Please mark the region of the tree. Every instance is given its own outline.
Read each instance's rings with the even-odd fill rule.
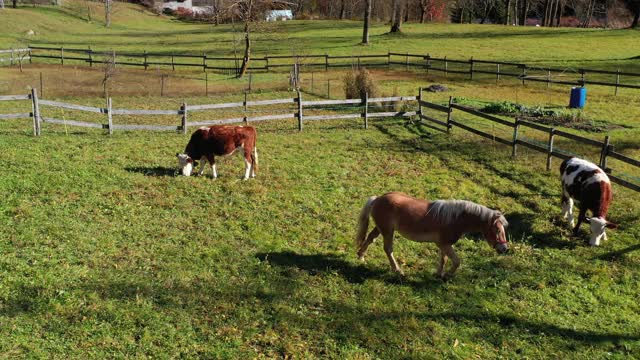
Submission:
[[[631,28],[635,28],[639,27],[640,15],[640,0],[624,0],[625,6],[626,6],[628,10],[630,10],[633,15],[633,18],[632,22],[630,26]]]
[[[111,1],[113,0],[104,0],[105,8],[105,27],[109,28],[111,24],[111,14],[112,6]]]
[[[403,18],[404,0],[394,0],[393,3],[393,15],[392,24],[391,26],[390,33],[397,33],[401,32],[401,27]]]
[[[247,72],[251,58],[251,41],[252,33],[256,24],[262,21],[267,10],[277,7],[284,7],[292,4],[288,1],[280,0],[232,0],[227,3],[226,9],[232,17],[238,17],[244,24],[243,28],[245,48],[241,67],[237,78],[243,77]]]
[[[371,16],[371,12],[372,0],[365,0],[364,20],[363,31],[363,35],[362,44],[369,44],[369,31]]]

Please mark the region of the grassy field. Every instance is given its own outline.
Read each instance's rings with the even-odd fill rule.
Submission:
[[[640,53],[637,47],[638,30],[617,30],[558,28],[512,27],[485,25],[405,24],[403,34],[399,36],[387,36],[388,26],[379,22],[371,28],[371,46],[360,46],[362,23],[357,21],[292,21],[260,25],[261,29],[255,33],[254,54],[260,56],[267,54],[322,54],[343,55],[394,52],[429,53],[433,56],[465,59],[469,58],[526,62],[534,64],[544,64],[606,68],[640,69],[637,59]],[[172,52],[198,53],[205,51],[212,56],[233,55],[235,42],[241,47],[240,25],[214,25],[197,23],[185,23],[149,13],[134,5],[117,3],[112,28],[107,30],[103,25],[100,6],[94,6],[93,22],[86,21],[85,4],[70,0],[64,8],[42,7],[3,10],[0,14],[0,49],[29,44],[74,47],[85,47],[90,45],[97,50]],[[32,29],[36,35],[26,35]]]
[[[33,138],[30,120],[0,121],[0,255],[0,354],[7,358],[112,358],[137,357],[394,359],[399,358],[640,358],[640,207],[637,193],[615,185],[609,219],[621,225],[600,248],[587,246],[587,226],[574,238],[560,215],[559,160],[554,160],[552,172],[544,171],[545,156],[524,149],[512,160],[509,148],[454,128],[452,135],[441,134],[402,119],[371,120],[368,131],[352,121],[307,122],[302,133],[293,121],[258,123],[260,162],[257,179],[241,182],[242,162],[237,156],[219,161],[219,179],[177,176],[175,153],[183,150],[189,136],[164,132],[117,132],[111,137],[100,131],[44,124],[43,137]],[[401,38],[385,36],[386,25],[375,25],[373,47],[358,47],[359,22],[283,22],[260,36],[257,52],[290,53],[292,48],[314,53],[386,52],[390,46],[440,55],[607,67],[631,64],[638,31],[522,28],[468,25],[408,24]],[[456,276],[446,283],[434,277],[438,253],[434,245],[397,240],[395,253],[407,277],[392,275],[379,241],[370,247],[366,264],[357,261],[352,243],[358,212],[367,197],[397,190],[428,199],[469,199],[503,211],[509,221],[508,236],[513,251],[501,257],[476,235],[468,235],[455,246],[463,262]],[[161,50],[169,44],[180,50],[232,54],[232,27],[182,23],[146,13],[131,5],[117,3],[113,30],[103,30],[100,21],[87,22],[78,8],[28,8],[0,11],[0,48],[24,44],[26,30],[36,30],[32,43]],[[373,72],[382,95],[415,95],[418,88],[438,81],[451,89],[443,94],[424,93],[429,101],[445,103],[450,96],[476,101],[505,101],[563,109],[568,99],[568,87],[486,80],[474,82],[415,72]],[[160,98],[157,73],[120,68],[112,94],[115,108],[168,109],[181,105],[241,101],[247,81],[211,76],[210,96],[205,98],[201,74],[179,71],[167,82],[167,96]],[[0,68],[0,94],[22,94],[39,85],[39,72],[45,72],[45,98],[101,107],[100,71],[77,66],[33,65],[20,70]],[[599,140],[609,134],[617,151],[640,158],[640,99],[636,90],[622,90],[617,97],[610,88],[590,87],[584,121],[607,126],[602,132],[571,131]],[[276,74],[258,74],[250,100],[294,97]],[[332,79],[332,98],[342,98],[341,72],[315,73],[316,88],[311,88],[309,74],[303,74],[304,99],[326,97],[323,80]],[[43,108],[43,116],[104,123],[104,115]],[[115,117],[117,123],[179,124],[178,117]],[[455,113],[455,119],[501,136],[505,129]],[[189,114],[191,120],[242,116],[238,110]],[[0,113],[29,112],[30,102],[0,102]],[[560,142],[561,146],[597,160],[597,150]],[[542,140],[547,136],[523,130],[522,135]],[[611,159],[609,166],[618,170],[623,165]]]
[[[586,226],[579,238],[570,238],[566,223],[560,219],[557,173],[542,170],[543,157],[523,151],[516,161],[509,159],[509,148],[457,134],[454,138],[431,133],[420,127],[394,120],[376,121],[368,131],[345,122],[311,123],[299,134],[292,121],[259,126],[260,169],[256,180],[240,182],[241,162],[237,157],[221,161],[218,179],[176,177],[173,154],[182,149],[188,137],[182,135],[150,133],[122,133],[109,137],[97,132],[65,134],[63,127],[49,127],[45,136],[34,140],[27,125],[3,125],[0,188],[5,196],[0,208],[0,324],[0,351],[7,356],[48,357],[59,355],[102,357],[183,355],[219,358],[260,357],[398,358],[469,357],[561,357],[588,358],[640,356],[639,254],[640,220],[636,194],[617,187],[610,217],[622,225],[601,248],[585,247]],[[407,275],[403,280],[391,274],[380,244],[373,244],[366,264],[358,263],[351,245],[357,213],[366,197],[396,189],[427,198],[465,198],[504,210],[510,222],[509,237],[513,250],[508,256],[497,256],[484,242],[468,236],[457,245],[464,263],[455,279],[444,283],[433,276],[438,254],[434,246],[398,241],[396,253]]]

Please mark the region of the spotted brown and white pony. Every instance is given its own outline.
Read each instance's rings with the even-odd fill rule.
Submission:
[[[612,190],[610,180],[604,171],[596,165],[586,160],[573,157],[562,162],[560,168],[562,188],[562,205],[563,217],[568,219],[575,235],[577,235],[582,221],[589,222],[591,230],[590,245],[599,246],[601,239],[607,240],[605,229],[617,227],[617,225],[606,220],[607,213],[612,200]],[[573,206],[575,199],[578,203],[579,209],[578,221],[574,228]],[[591,211],[593,217],[586,217],[587,210]]]
[[[213,178],[217,178],[217,173],[215,161],[215,156],[226,156],[231,155],[236,152],[240,152],[243,156],[245,164],[245,169],[244,180],[256,176],[257,156],[256,142],[257,136],[255,128],[248,126],[239,126],[216,125],[197,129],[192,135],[187,145],[183,154],[176,154],[181,172],[184,176],[190,176],[196,164],[197,159],[201,161],[201,167],[198,175],[203,174],[207,160],[211,166]]]
[[[453,246],[463,234],[471,232],[481,232],[488,244],[501,254],[506,253],[509,247],[505,235],[505,228],[508,224],[501,212],[469,201],[459,200],[438,200],[433,202],[414,198],[399,192],[391,192],[378,197],[370,197],[362,209],[359,218],[358,230],[355,239],[358,256],[362,261],[369,245],[382,233],[384,241],[384,249],[390,263],[392,271],[403,274],[393,254],[394,231],[397,231],[407,239],[419,242],[431,242],[436,243],[440,250],[440,262],[436,273],[444,280],[454,274],[460,264],[459,258],[454,250]],[[371,232],[366,236],[370,217],[374,220],[375,226]],[[449,274],[444,270],[448,257],[453,261]]]

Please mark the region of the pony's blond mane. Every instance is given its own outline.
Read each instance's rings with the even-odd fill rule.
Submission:
[[[435,218],[439,220],[445,225],[454,224],[461,215],[471,215],[479,217],[481,221],[489,223],[493,220],[495,216],[499,215],[499,220],[504,227],[508,226],[508,222],[501,212],[466,200],[438,200],[431,203],[429,207],[428,213]]]

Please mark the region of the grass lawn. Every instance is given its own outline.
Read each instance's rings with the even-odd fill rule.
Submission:
[[[224,159],[219,166],[220,179],[175,177],[174,153],[182,149],[188,136],[162,133],[120,133],[110,137],[98,132],[65,132],[63,128],[49,125],[45,135],[34,140],[27,125],[3,123],[0,188],[5,197],[0,206],[0,324],[0,351],[9,356],[48,357],[59,355],[103,357],[184,355],[221,358],[264,357],[396,358],[400,357],[571,357],[640,356],[640,309],[638,304],[640,219],[636,193],[616,187],[610,218],[622,224],[599,249],[585,246],[586,226],[578,238],[571,238],[565,222],[560,217],[557,173],[543,171],[544,157],[524,150],[516,160],[509,159],[509,148],[457,133],[450,138],[398,120],[375,121],[367,131],[346,122],[309,123],[300,134],[292,121],[259,125],[260,168],[256,180],[240,182],[242,162],[237,158]],[[398,240],[396,253],[407,275],[403,280],[390,273],[380,242],[371,246],[366,265],[358,262],[351,245],[357,214],[366,197],[397,189],[424,198],[466,198],[504,211],[511,224],[509,235],[513,252],[500,257],[484,242],[469,236],[457,244],[463,263],[455,279],[443,283],[433,276],[437,259],[436,247]]]
[[[294,121],[258,123],[258,178],[242,182],[243,162],[237,157],[222,159],[217,169],[221,178],[177,176],[175,153],[183,150],[189,136],[167,132],[116,132],[111,137],[100,131],[44,124],[41,138],[32,137],[30,120],[0,121],[0,255],[0,354],[9,358],[106,357],[299,358],[640,358],[640,206],[637,193],[614,184],[614,199],[609,218],[620,225],[600,248],[587,247],[587,225],[575,239],[560,215],[559,159],[554,160],[552,172],[544,170],[545,156],[520,147],[517,159],[510,158],[511,149],[454,128],[452,135],[441,134],[402,119],[371,119],[368,131],[353,121],[306,122],[302,133]],[[384,35],[386,25],[374,26],[372,47],[359,47],[360,22],[283,22],[260,34],[255,53],[378,53],[399,45],[398,51],[429,52],[435,56],[490,58],[571,66],[618,67],[636,64],[638,31],[528,28],[475,25],[407,24],[401,38]],[[455,246],[463,262],[455,277],[445,283],[434,276],[438,253],[434,245],[397,240],[395,253],[407,277],[392,275],[380,241],[370,247],[365,264],[357,261],[352,243],[358,213],[367,197],[397,190],[428,199],[468,199],[503,211],[511,224],[507,233],[513,251],[501,257],[476,235],[468,235]],[[0,12],[0,48],[30,43],[77,46],[92,44],[95,49],[151,50],[202,51],[224,55],[233,54],[232,27],[182,23],[149,14],[132,5],[117,3],[113,29],[105,30],[98,19],[88,23],[73,4],[67,7],[6,9]],[[212,75],[209,98],[203,95],[202,73],[177,72],[166,81],[166,97],[159,97],[158,72],[120,69],[111,92],[115,109],[177,109],[181,103],[196,104],[242,101],[246,81]],[[450,92],[424,95],[430,102],[445,103],[450,96],[478,101],[507,101],[558,108],[566,106],[569,88],[487,79],[473,83],[455,75],[446,79],[421,72],[374,72],[382,95],[417,95],[417,88],[436,82],[449,86]],[[0,68],[0,94],[25,94],[39,83],[39,73],[43,71],[45,98],[101,107],[100,69],[34,63],[23,70]],[[636,159],[640,157],[640,100],[637,90],[614,90],[590,86],[587,107],[581,112],[586,121],[608,126],[604,132],[571,131],[599,140],[609,134],[617,150]],[[257,74],[250,100],[294,97],[278,74]],[[332,79],[332,98],[342,98],[341,72],[315,73],[317,87],[311,88],[308,72],[303,77],[304,99],[323,98],[327,79]],[[43,108],[43,116],[104,123],[104,115]],[[115,123],[179,124],[176,116],[114,116]],[[506,129],[454,112],[455,119],[501,136]],[[236,109],[189,114],[191,121],[243,116]],[[30,102],[0,102],[0,113],[30,112]],[[558,145],[597,160],[597,150],[558,140]],[[609,166],[640,178],[636,170],[611,159]],[[545,142],[546,135],[523,129],[522,135]],[[24,40],[29,28],[37,32],[33,39]],[[93,18],[101,19],[96,5]]]
[[[253,54],[257,56],[281,54],[323,54],[342,55],[395,52],[406,52],[461,59],[469,58],[510,61],[575,67],[612,68],[620,67],[629,71],[640,72],[637,59],[640,54],[637,44],[640,34],[638,30],[617,30],[529,27],[514,27],[494,25],[419,24],[408,23],[403,26],[404,34],[397,36],[387,35],[388,25],[376,22],[371,29],[371,46],[361,46],[362,23],[358,21],[288,21],[261,25],[255,33]],[[8,8],[0,12],[0,49],[30,44],[84,48],[90,44],[94,50],[141,51],[172,53],[198,53],[205,51],[212,56],[228,56],[234,54],[234,42],[241,53],[241,26],[186,23],[150,13],[135,5],[120,3],[115,4],[112,29],[104,29],[100,5],[93,6],[93,21],[87,22],[86,4],[71,0],[64,7]],[[32,29],[36,35],[26,35]]]

